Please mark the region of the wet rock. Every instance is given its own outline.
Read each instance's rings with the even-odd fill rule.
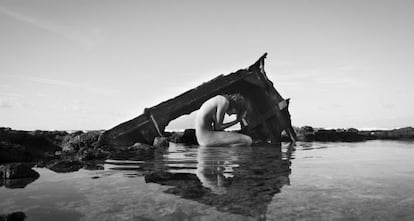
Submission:
[[[23,145],[8,143],[10,142],[1,141],[0,144],[0,163],[19,162],[26,162],[31,160],[30,156],[26,153],[26,149]]]
[[[23,188],[34,181],[39,178],[40,175],[29,166],[29,165],[21,163],[10,163],[12,164],[8,164],[0,165],[0,186],[4,186],[3,185],[7,188]]]
[[[163,185],[174,186],[164,192],[178,195],[184,198],[191,199],[198,198],[209,192],[208,188],[203,187],[201,182],[195,174],[185,173],[173,173],[162,171],[155,171],[145,174],[145,182],[150,183],[157,183]]]
[[[147,144],[141,143],[135,143],[134,145],[130,146],[120,146],[112,147],[109,158],[113,159],[122,160],[142,160],[146,161],[149,160],[153,160],[155,157],[156,153],[161,152],[161,150],[159,151],[153,146]]]
[[[210,192],[210,189],[206,188],[201,185],[201,183],[195,182],[187,182],[185,183],[175,184],[176,186],[172,188],[168,189],[163,192],[167,193],[174,194],[182,197],[186,199],[196,199],[201,197]]]
[[[366,136],[370,139],[376,139],[395,140],[414,140],[414,128],[412,127],[404,127],[406,128],[402,128],[390,130],[380,130],[364,131],[360,131],[359,134],[362,134]]]
[[[37,161],[34,167],[40,168],[44,168],[45,167],[49,164],[50,164],[51,160],[52,161],[57,159],[49,160],[51,159],[42,159],[38,161]]]
[[[84,134],[84,131],[80,130],[76,131],[74,131],[70,134],[73,135],[75,136]]]
[[[330,130],[320,129],[322,130],[318,130],[315,134],[315,140],[318,141],[339,141],[340,139],[340,137],[338,133],[334,130]]]
[[[12,152],[17,154],[20,156],[15,156],[11,158],[14,161],[32,161],[43,158],[46,155],[53,155],[55,152],[60,150],[60,148],[56,143],[55,137],[58,137],[65,133],[54,131],[50,132],[46,131],[37,131],[31,132],[25,131],[13,130],[9,128],[0,128],[0,141],[2,141],[2,145],[1,152],[4,153]],[[7,160],[8,163],[12,160]]]
[[[177,143],[182,143],[182,140],[183,132],[172,132],[171,136],[168,138],[170,142]]]
[[[314,140],[317,141],[331,141],[331,142],[335,141],[350,142],[361,141],[365,140],[363,136],[362,136],[356,132],[353,131],[330,130],[321,129],[317,131],[316,130]]]
[[[198,145],[198,143],[196,137],[196,133],[195,129],[186,129],[183,134],[182,138],[180,139],[182,139],[182,143],[186,144],[187,145]]]
[[[5,185],[3,186],[10,189],[23,188],[24,188],[31,183],[32,183],[39,178],[21,178],[17,179],[7,179],[0,181],[0,186]]]
[[[68,160],[64,159],[66,160],[56,160],[49,163],[46,167],[51,170],[55,172],[62,173],[72,172],[77,171],[83,167],[83,165],[80,161],[74,160]]]
[[[299,128],[295,131],[297,135],[298,140],[307,142],[314,141],[315,139],[315,130],[310,126],[304,126],[300,128]]]
[[[152,171],[154,172],[150,172],[145,175],[145,181],[148,183],[154,183],[165,184],[170,183],[176,181],[184,181],[188,182],[189,181],[194,181],[199,182],[201,183],[198,178],[195,174],[185,173],[173,173],[162,171]]]
[[[15,212],[8,214],[3,214],[5,215],[0,214],[0,221],[21,221],[25,220],[26,216],[24,212],[18,211],[20,212]]]
[[[154,140],[153,146],[157,148],[159,148],[168,147],[169,145],[169,139],[166,137],[156,137]]]
[[[127,151],[131,153],[132,152],[141,157],[144,159],[153,159],[154,157],[155,151],[155,147],[153,146],[141,143],[135,143],[135,144],[127,148]]]
[[[62,147],[62,151],[66,152],[67,153],[75,153],[81,150],[94,148],[99,146],[99,140],[103,132],[104,131],[89,131],[85,133],[81,131],[77,131],[77,132],[72,133],[65,136],[60,145]]]
[[[110,152],[105,149],[105,146],[100,146],[99,141],[103,131],[90,131],[86,132],[79,131],[66,135],[61,144],[62,148],[62,158],[71,157],[82,161],[99,160],[103,160],[109,158]]]
[[[92,161],[89,161],[85,163],[83,169],[88,170],[104,170],[104,167],[96,162]]]
[[[358,132],[352,131],[345,131],[340,133],[341,139],[341,141],[346,142],[353,142],[364,141],[365,139],[364,137],[358,134]]]
[[[8,164],[0,165],[0,176],[4,179],[10,179],[29,178],[38,178],[40,175],[29,166],[25,164],[21,163],[12,163]]]
[[[359,131],[358,129],[354,128],[349,128],[348,127],[347,132],[356,133],[360,132]]]
[[[68,133],[69,132],[63,131],[48,131],[37,130],[33,131],[28,131],[28,134],[38,137],[43,137],[47,139],[51,142],[56,145],[59,145],[64,138]]]
[[[187,129],[183,131],[185,132],[173,132],[171,136],[169,137],[169,141],[175,143],[182,143],[186,145],[198,145],[198,143],[196,137],[195,129]]]
[[[98,160],[103,160],[108,158],[110,154],[110,152],[97,148],[93,148],[95,149],[89,149],[82,151],[79,155],[79,159],[83,161]]]

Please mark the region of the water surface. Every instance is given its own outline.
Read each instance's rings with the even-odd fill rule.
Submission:
[[[0,214],[22,211],[26,214],[28,220],[229,220],[414,220],[414,142],[380,141],[370,141],[358,143],[299,143],[294,152],[290,151],[285,145],[281,148],[271,146],[226,148],[222,147],[205,147],[193,148],[176,145],[169,148],[166,152],[159,155],[154,162],[145,162],[128,159],[106,161],[103,165],[103,170],[82,170],[71,173],[56,173],[44,168],[35,168],[40,174],[40,178],[27,184],[25,188],[12,188],[0,187]],[[149,174],[171,174],[180,174],[172,180],[147,182]]]

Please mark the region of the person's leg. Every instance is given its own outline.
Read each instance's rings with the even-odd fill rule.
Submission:
[[[252,139],[248,136],[246,135],[233,132],[217,131],[210,131],[205,134],[201,134],[201,136],[199,140],[200,145],[205,146],[250,146],[252,142]]]
[[[239,142],[231,144],[229,145],[232,146],[250,146],[252,143],[252,138],[250,136],[246,135],[233,132],[229,132],[232,133],[238,136],[238,138]]]

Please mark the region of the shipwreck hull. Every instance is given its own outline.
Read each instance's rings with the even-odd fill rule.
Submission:
[[[202,104],[211,97],[221,94],[232,93],[239,93],[245,97],[250,103],[250,109],[246,117],[248,123],[247,127],[242,129],[242,132],[251,136],[255,140],[259,140],[269,143],[280,143],[281,137],[281,131],[286,130],[292,137],[296,137],[291,125],[290,115],[288,111],[288,106],[281,107],[281,103],[286,102],[273,86],[273,83],[268,79],[264,70],[264,60],[267,54],[264,54],[258,61],[246,69],[242,69],[227,75],[221,75],[207,82],[176,97],[149,108],[145,109],[143,114],[135,118],[120,124],[109,130],[104,133],[101,141],[105,144],[111,146],[128,146],[138,142],[152,144],[156,136],[166,136],[164,131],[169,122],[183,115],[188,114],[199,109]]]

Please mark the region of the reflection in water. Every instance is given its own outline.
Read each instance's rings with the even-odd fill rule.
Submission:
[[[18,211],[20,212],[15,212],[8,214],[1,215],[0,213],[0,220],[3,221],[3,220],[6,221],[21,221],[25,220],[26,216],[24,212],[22,212]]]
[[[228,212],[256,217],[260,219],[265,219],[265,215],[267,211],[267,206],[272,199],[274,194],[278,193],[283,185],[289,184],[290,164],[290,153],[282,155],[281,147],[269,146],[265,147],[200,147],[197,149],[177,150],[172,150],[164,155],[164,160],[158,162],[164,165],[158,167],[158,169],[152,173],[146,175],[146,182],[155,182],[160,184],[174,186],[165,192],[178,195],[187,199],[191,199],[204,204],[216,207],[220,211]],[[177,165],[185,168],[184,171],[177,170]]]
[[[3,179],[5,180],[0,179],[0,187],[4,185],[4,187],[11,189],[20,188],[24,188],[29,184],[33,182],[39,178],[37,177],[32,177],[30,178],[9,179]]]
[[[225,193],[226,189],[233,175],[234,170],[232,169],[240,166],[236,163],[239,159],[239,154],[233,149],[229,149],[221,147],[199,147],[197,154],[197,175],[204,186],[211,189],[214,193],[220,194]],[[238,152],[246,152],[250,151],[250,146],[245,149],[242,149]]]
[[[414,220],[414,189],[412,183],[414,183],[414,143],[387,141],[372,141],[360,143],[298,143],[294,161],[294,173],[290,174],[290,162],[293,158],[290,149],[270,147],[234,148],[191,148],[180,146],[170,148],[156,157],[155,161],[143,162],[135,159],[109,160],[103,164],[104,170],[81,170],[70,173],[56,173],[44,168],[34,168],[40,175],[39,179],[22,189],[9,189],[4,186],[0,187],[0,219],[16,211],[21,211],[27,216],[26,220],[72,220],[239,220],[267,219],[276,220]],[[165,185],[150,184],[146,185],[146,181]]]
[[[142,183],[142,175],[146,181],[171,186],[167,189],[163,188],[165,193],[174,195],[215,208],[219,211],[240,215],[265,219],[267,208],[274,195],[279,192],[283,185],[289,184],[290,164],[290,154],[282,153],[281,148],[273,146],[263,147],[208,147],[190,148],[182,146],[176,146],[170,148],[156,157],[154,161],[139,161],[134,159],[108,160],[102,165],[93,165],[87,169],[104,169],[93,171],[83,170],[66,174],[59,174],[46,169],[37,169],[42,175],[40,184],[30,185],[22,192],[0,190],[1,197],[9,200],[0,203],[3,207],[1,213],[6,213],[3,217],[8,216],[10,211],[22,210],[27,215],[29,220],[78,220],[87,215],[89,210],[94,211],[92,217],[103,215],[98,212],[99,208],[110,208],[108,214],[121,213],[113,207],[111,199],[123,193],[124,188],[129,189],[129,193],[133,194],[141,188],[154,188],[150,187],[134,186],[136,181],[119,180],[119,175],[131,178]],[[0,184],[8,188],[23,188],[35,179],[20,179],[18,180],[5,180]],[[135,197],[125,197],[125,200],[133,203],[125,203],[125,207],[135,205]],[[85,204],[85,196],[90,200],[98,199],[92,204]],[[175,213],[171,214],[176,218],[182,216]],[[138,191],[139,196],[146,196]],[[126,182],[127,186],[120,187]]]

